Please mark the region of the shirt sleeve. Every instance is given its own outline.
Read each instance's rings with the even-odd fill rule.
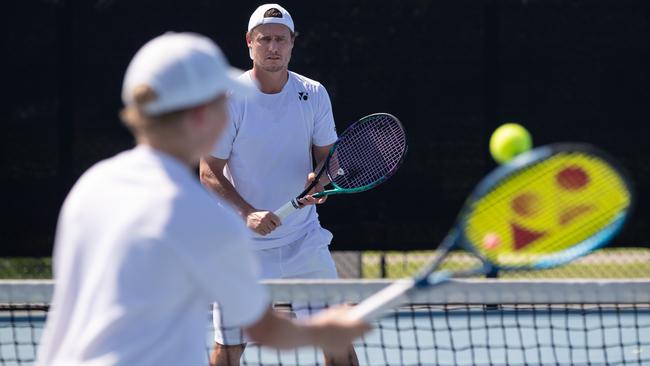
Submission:
[[[258,266],[250,247],[243,237],[239,241],[223,244],[213,266],[221,268],[213,278],[205,277],[206,285],[213,294],[214,301],[218,302],[224,314],[228,315],[228,324],[241,327],[250,325],[259,319],[269,307],[269,296],[265,288],[258,283]]]
[[[238,128],[240,121],[240,115],[237,107],[231,97],[228,103],[228,118],[225,129],[215,145],[211,154],[213,157],[220,159],[229,159],[237,133]]]
[[[229,209],[214,201],[215,208],[199,210],[186,220],[197,220],[197,214],[205,218],[201,225],[193,225],[195,231],[185,237],[183,248],[184,253],[190,260],[188,267],[204,293],[210,299],[205,303],[218,302],[223,310],[228,316],[228,323],[237,326],[248,326],[258,320],[264,313],[269,306],[269,297],[265,288],[258,283],[258,265],[245,231],[245,224]]]
[[[337,141],[337,136],[330,98],[325,88],[321,85],[319,89],[316,108],[314,131],[312,138],[312,144],[318,146],[324,146],[332,144]]]

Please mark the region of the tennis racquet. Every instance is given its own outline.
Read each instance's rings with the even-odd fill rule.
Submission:
[[[336,194],[345,194],[362,192],[373,188],[386,180],[394,174],[403,162],[407,149],[406,133],[400,121],[395,117],[386,113],[376,113],[364,117],[348,127],[334,144],[312,183],[299,195],[274,212],[281,220],[302,206],[299,200],[308,194],[325,173],[334,189],[322,191],[312,195],[316,198]]]
[[[453,227],[440,245],[433,260],[413,278],[394,283],[352,308],[350,315],[353,319],[373,320],[384,312],[406,301],[411,293],[437,285],[455,277],[465,277],[488,273],[494,270],[532,270],[545,269],[569,262],[605,244],[619,231],[630,212],[634,201],[634,195],[629,179],[616,162],[606,154],[589,145],[577,144],[558,144],[538,148],[518,156],[508,164],[500,166],[482,180],[467,199]],[[437,271],[450,250],[458,247],[468,250],[480,259],[481,265],[471,269],[457,272]]]

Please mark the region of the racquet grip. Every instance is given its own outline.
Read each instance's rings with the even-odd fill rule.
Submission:
[[[407,280],[400,280],[386,287],[350,309],[346,316],[351,320],[360,320],[368,322],[375,320],[383,315],[387,311],[396,307],[404,302],[406,294],[414,287],[415,283],[412,279]]]
[[[280,218],[282,220],[290,214],[300,208],[300,206],[295,199],[293,199],[275,211],[274,210],[274,214]]]

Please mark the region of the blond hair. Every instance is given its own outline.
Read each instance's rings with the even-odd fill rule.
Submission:
[[[120,112],[120,119],[133,133],[137,135],[143,132],[147,132],[164,128],[176,127],[184,114],[187,112],[187,109],[165,113],[153,116],[147,114],[144,110],[144,106],[158,98],[156,92],[149,85],[138,85],[133,90],[133,104],[125,107]]]

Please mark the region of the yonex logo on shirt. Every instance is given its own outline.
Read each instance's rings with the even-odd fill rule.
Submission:
[[[299,99],[305,101],[309,100],[308,99],[308,93],[306,92],[301,92],[297,93],[299,94]]]

